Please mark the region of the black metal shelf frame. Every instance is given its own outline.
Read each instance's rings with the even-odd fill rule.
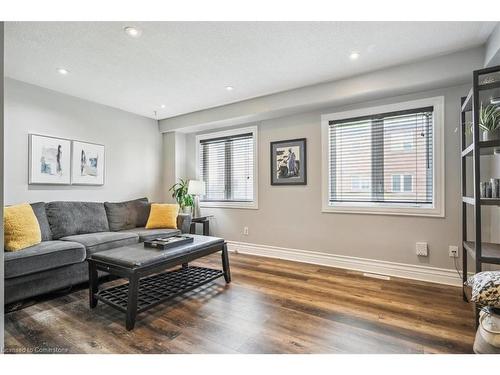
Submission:
[[[479,117],[480,99],[480,91],[500,88],[500,80],[480,85],[480,78],[485,75],[500,72],[500,66],[473,71],[473,85],[467,96],[461,99],[461,155],[462,161],[461,165],[462,177],[462,256],[463,282],[467,281],[467,272],[468,254],[475,261],[475,272],[481,272],[483,263],[500,264],[500,245],[482,242],[481,223],[481,210],[483,205],[493,205],[500,206],[500,199],[494,198],[480,198],[480,156],[495,153],[495,147],[500,147],[500,140],[490,141],[480,141]],[[473,163],[473,196],[467,196],[466,189],[467,185],[466,166],[467,157],[472,157]],[[474,241],[467,241],[467,206],[471,206],[474,214]],[[472,143],[466,147],[466,134],[468,125],[466,121],[466,114],[472,110]],[[465,290],[462,297],[467,300]]]

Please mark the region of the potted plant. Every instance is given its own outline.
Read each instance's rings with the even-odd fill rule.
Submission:
[[[174,198],[179,205],[182,212],[185,213],[191,213],[194,203],[193,196],[188,193],[188,180],[179,179],[179,182],[175,183],[169,190],[172,194],[172,198]]]
[[[486,141],[496,140],[500,139],[500,112],[499,108],[495,105],[489,104],[485,107],[481,104],[479,116],[479,127],[483,132],[483,140]]]

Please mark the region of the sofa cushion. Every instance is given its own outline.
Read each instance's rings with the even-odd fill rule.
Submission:
[[[139,241],[142,242],[146,240],[150,240],[159,237],[169,237],[177,235],[181,233],[181,231],[177,229],[147,229],[143,227],[141,228],[137,228],[129,229],[121,231],[121,233],[136,233],[139,237]]]
[[[91,233],[62,237],[61,240],[66,241],[77,242],[85,246],[87,256],[88,256],[96,252],[102,251],[122,246],[134,244],[139,242],[139,237],[136,233],[114,232],[97,232],[95,233]]]
[[[48,241],[52,240],[52,234],[46,213],[45,206],[46,206],[45,202],[37,202],[35,203],[31,203],[32,208],[38,221],[40,228],[42,241]]]
[[[142,220],[142,215],[144,215],[144,203],[148,202],[148,198],[142,198],[123,202],[105,202],[104,204],[109,224],[110,231],[118,231],[128,229],[136,228]]]
[[[4,231],[4,247],[5,251],[20,251],[26,248],[41,242],[41,233],[39,224],[32,208],[28,203],[4,207],[4,215],[3,219]]]
[[[138,217],[137,218],[136,227],[145,227],[147,223],[150,213],[151,207],[151,203],[148,202],[150,201],[142,201],[142,200],[137,202]]]
[[[84,246],[78,243],[66,241],[45,241],[17,252],[7,252],[4,254],[5,270],[5,278],[7,279],[44,271],[84,261],[86,256]]]
[[[145,227],[148,229],[177,229],[177,218],[179,211],[179,204],[163,204],[153,203],[151,205],[151,209],[149,217],[147,223]]]
[[[80,262],[74,264],[34,273],[13,278],[5,279],[4,288],[5,293],[4,298],[4,303],[9,304],[43,294],[56,291],[64,288],[64,289],[83,282],[88,281],[88,266],[87,262]]]
[[[47,203],[46,208],[47,217],[52,231],[53,239],[58,239],[69,236],[83,234],[109,231],[109,227],[105,209],[103,203],[91,202],[66,202],[60,201]]]

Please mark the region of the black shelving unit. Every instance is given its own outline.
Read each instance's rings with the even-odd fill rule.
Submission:
[[[473,85],[467,96],[461,99],[461,123],[462,189],[462,238],[463,282],[467,280],[467,273],[468,255],[475,261],[475,272],[481,272],[483,264],[500,264],[500,244],[482,242],[481,223],[481,216],[482,206],[488,205],[500,206],[500,198],[480,198],[481,155],[491,155],[495,152],[495,148],[500,149],[500,140],[490,140],[486,141],[480,140],[479,111],[481,103],[487,105],[492,97],[497,97],[500,93],[500,66],[473,71]],[[469,241],[467,237],[467,207],[472,207],[474,215],[474,241]],[[467,195],[467,158],[472,158],[473,191],[471,196]],[[467,145],[467,129],[472,122],[471,143]],[[468,300],[464,290],[464,300]],[[468,116],[472,118],[468,121]]]

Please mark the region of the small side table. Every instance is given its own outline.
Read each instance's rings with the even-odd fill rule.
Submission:
[[[208,216],[203,216],[194,218],[193,217],[191,221],[190,232],[191,234],[195,234],[196,230],[196,224],[199,223],[203,224],[203,235],[208,236],[210,235],[209,225],[210,221],[210,218],[214,216],[212,215],[206,215]]]

